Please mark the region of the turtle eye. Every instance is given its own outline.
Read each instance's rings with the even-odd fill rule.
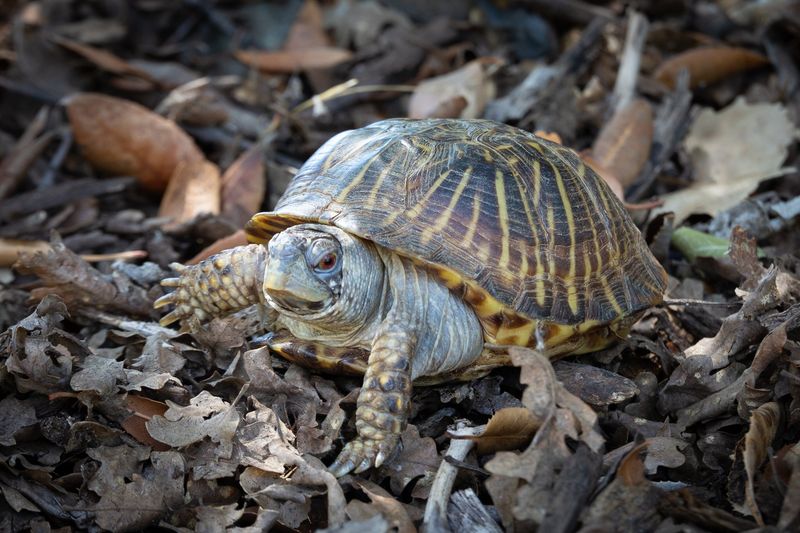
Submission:
[[[323,273],[332,271],[336,266],[338,261],[337,254],[330,252],[332,253],[327,253],[319,260],[314,268],[318,272]]]

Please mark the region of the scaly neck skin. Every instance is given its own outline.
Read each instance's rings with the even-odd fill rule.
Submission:
[[[284,327],[299,339],[311,340],[332,346],[370,348],[378,327],[391,301],[388,291],[388,281],[383,263],[373,244],[354,237],[336,228],[325,227],[325,231],[335,235],[341,244],[343,252],[343,276],[339,295],[333,303],[318,313],[308,314],[299,314],[286,309],[280,309],[267,299],[279,314],[276,325]]]

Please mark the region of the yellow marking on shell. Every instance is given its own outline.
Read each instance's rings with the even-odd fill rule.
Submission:
[[[451,169],[448,169],[438,177],[420,201],[415,204],[408,212],[408,218],[416,218],[421,212],[425,204],[439,187],[451,173]]]
[[[322,165],[322,171],[324,172],[330,169],[331,166],[333,162],[334,158],[337,153],[335,150],[331,150],[331,151],[328,155],[324,161]]]
[[[525,144],[531,148],[532,148],[540,153],[540,154],[545,155],[542,147],[538,142],[532,141],[526,141]]]
[[[614,254],[609,262],[610,266],[615,264],[622,284],[624,275],[621,271],[620,261],[621,257],[619,238],[609,240],[614,248],[613,253]],[[600,275],[604,288],[604,290],[611,303],[618,315],[623,315],[623,309],[607,282],[606,276]],[[605,209],[605,213],[612,213],[610,202],[607,193],[609,189],[602,183],[598,183],[597,188],[600,197]],[[626,308],[629,302],[625,302]]]
[[[539,240],[537,230],[537,225],[534,220],[528,200],[528,194],[523,181],[515,169],[513,174],[519,194],[519,197],[522,202],[528,224],[528,227],[534,238],[533,250],[536,263],[536,269],[540,269],[538,253],[539,249]],[[522,261],[519,272],[521,277],[527,277],[529,268],[528,259],[529,249],[525,246],[521,252]]]
[[[392,224],[400,214],[404,214],[407,220],[413,219],[417,217],[426,203],[451,172],[451,170],[447,168],[434,182],[419,202],[405,212],[401,209],[396,209],[386,218],[385,225]]]
[[[370,192],[366,203],[367,207],[372,208],[374,207],[377,201],[378,194],[388,173],[395,167],[395,161],[398,157],[397,155],[388,163],[387,163],[378,175],[374,184]],[[383,199],[388,205],[388,197],[384,197]]]
[[[566,218],[570,240],[570,244],[569,251],[570,255],[569,259],[570,263],[568,276],[565,280],[567,287],[567,299],[570,309],[574,316],[578,311],[578,304],[577,289],[574,282],[576,273],[576,246],[574,218],[571,204],[563,180],[558,169],[555,165],[551,165],[554,173],[562,204]]]
[[[487,262],[491,255],[491,244],[487,241],[485,241],[479,245],[477,245],[476,249],[478,257],[481,262]]]
[[[602,277],[603,259],[600,248],[594,217],[589,216],[588,220],[592,234],[592,240],[594,244],[595,251],[595,255],[597,262],[597,271]],[[588,303],[590,297],[589,290],[589,282],[593,271],[589,258],[588,250],[584,248],[584,282],[585,302]],[[610,295],[609,301],[616,310],[620,309],[613,292],[607,289],[603,289],[607,297]],[[585,175],[586,167],[582,161],[581,161],[577,168],[577,175],[583,180]],[[588,206],[588,201],[581,186],[576,188],[584,204]],[[593,205],[597,211],[596,200],[592,199]]]
[[[519,277],[523,278],[527,276],[528,272],[529,265],[528,258],[528,251],[527,246],[523,246],[520,252],[520,262]]]
[[[554,247],[555,237],[555,217],[554,208],[552,205],[548,205],[546,209],[547,211],[547,221],[548,229],[550,236],[550,248]],[[548,271],[552,279],[555,273],[555,261],[551,259],[548,263]]]
[[[527,345],[534,333],[537,323],[535,320],[529,320],[522,325],[515,328],[510,328],[505,326],[501,326],[495,335],[496,344],[511,345],[518,345],[523,346]]]
[[[505,306],[473,282],[469,281],[466,284],[468,292],[479,293],[484,297],[476,304],[473,307],[479,317],[490,317],[503,310]],[[465,299],[470,300],[469,295]]]
[[[502,234],[501,249],[501,255],[498,266],[502,269],[506,269],[508,265],[510,253],[509,249],[510,243],[510,237],[508,208],[505,191],[503,173],[498,169],[495,176],[495,188],[498,207],[498,216]]]
[[[454,289],[460,286],[464,283],[463,279],[459,274],[452,270],[447,268],[438,267],[436,269],[436,273],[439,278],[445,286],[449,289]]]
[[[533,166],[534,174],[534,178],[533,182],[534,186],[533,195],[533,204],[538,205],[540,200],[541,186],[541,165],[539,161],[534,161]]]
[[[620,305],[616,298],[607,281],[606,276],[601,275],[597,277],[599,277],[601,281],[606,297],[614,308],[617,314],[621,316],[623,314],[623,310]]]
[[[505,151],[513,149],[513,145],[511,144],[498,144],[500,145],[495,145],[493,148],[497,151]]]
[[[469,166],[465,171],[459,183],[451,197],[449,204],[442,214],[437,220],[430,232],[431,236],[440,232],[447,226],[457,204],[466,187],[470,180],[473,171],[473,167]],[[426,238],[427,230],[423,236],[423,243],[427,243],[430,237]]]
[[[475,194],[473,198],[472,216],[464,238],[462,241],[462,245],[466,247],[472,244],[473,237],[476,231],[480,215],[480,198],[478,194]]]
[[[361,183],[374,162],[382,155],[383,151],[381,150],[376,154],[365,164],[361,170],[340,193],[337,197],[337,202],[343,202],[352,190]]]
[[[493,157],[490,150],[484,148],[483,152],[483,156],[485,161],[490,163],[493,162]]]

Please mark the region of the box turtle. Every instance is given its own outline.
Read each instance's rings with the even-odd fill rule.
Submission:
[[[176,305],[160,322],[166,325],[181,319],[188,326],[256,304],[265,306],[271,347],[289,360],[317,369],[365,374],[356,409],[357,437],[346,445],[330,468],[336,476],[382,464],[395,450],[408,416],[412,382],[474,376],[506,361],[498,345],[528,345],[551,357],[599,350],[625,334],[645,309],[661,301],[667,277],[622,205],[603,181],[573,151],[516,128],[486,120],[392,119],[338,134],[321,147],[299,170],[273,211],[254,214],[245,231],[251,244],[225,251],[191,267],[173,265],[180,277],[163,280],[162,285],[176,289],[158,300],[155,306]]]

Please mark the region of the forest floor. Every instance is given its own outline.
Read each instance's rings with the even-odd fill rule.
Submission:
[[[403,531],[800,531],[800,54],[800,2],[788,0],[614,1],[477,0],[472,2],[286,0],[281,2],[140,0],[96,2],[0,0],[0,531]],[[539,134],[577,151],[623,201],[670,278],[665,301],[645,312],[626,339],[603,351],[550,362],[528,349],[512,353],[514,364],[472,381],[416,387],[400,453],[378,468],[336,479],[326,468],[355,433],[354,419],[360,379],[314,372],[287,362],[263,347],[259,313],[243,312],[190,333],[159,326],[160,311],[152,309],[173,262],[190,263],[244,242],[242,228],[253,213],[272,208],[301,164],[332,135],[390,117],[490,118]]]

